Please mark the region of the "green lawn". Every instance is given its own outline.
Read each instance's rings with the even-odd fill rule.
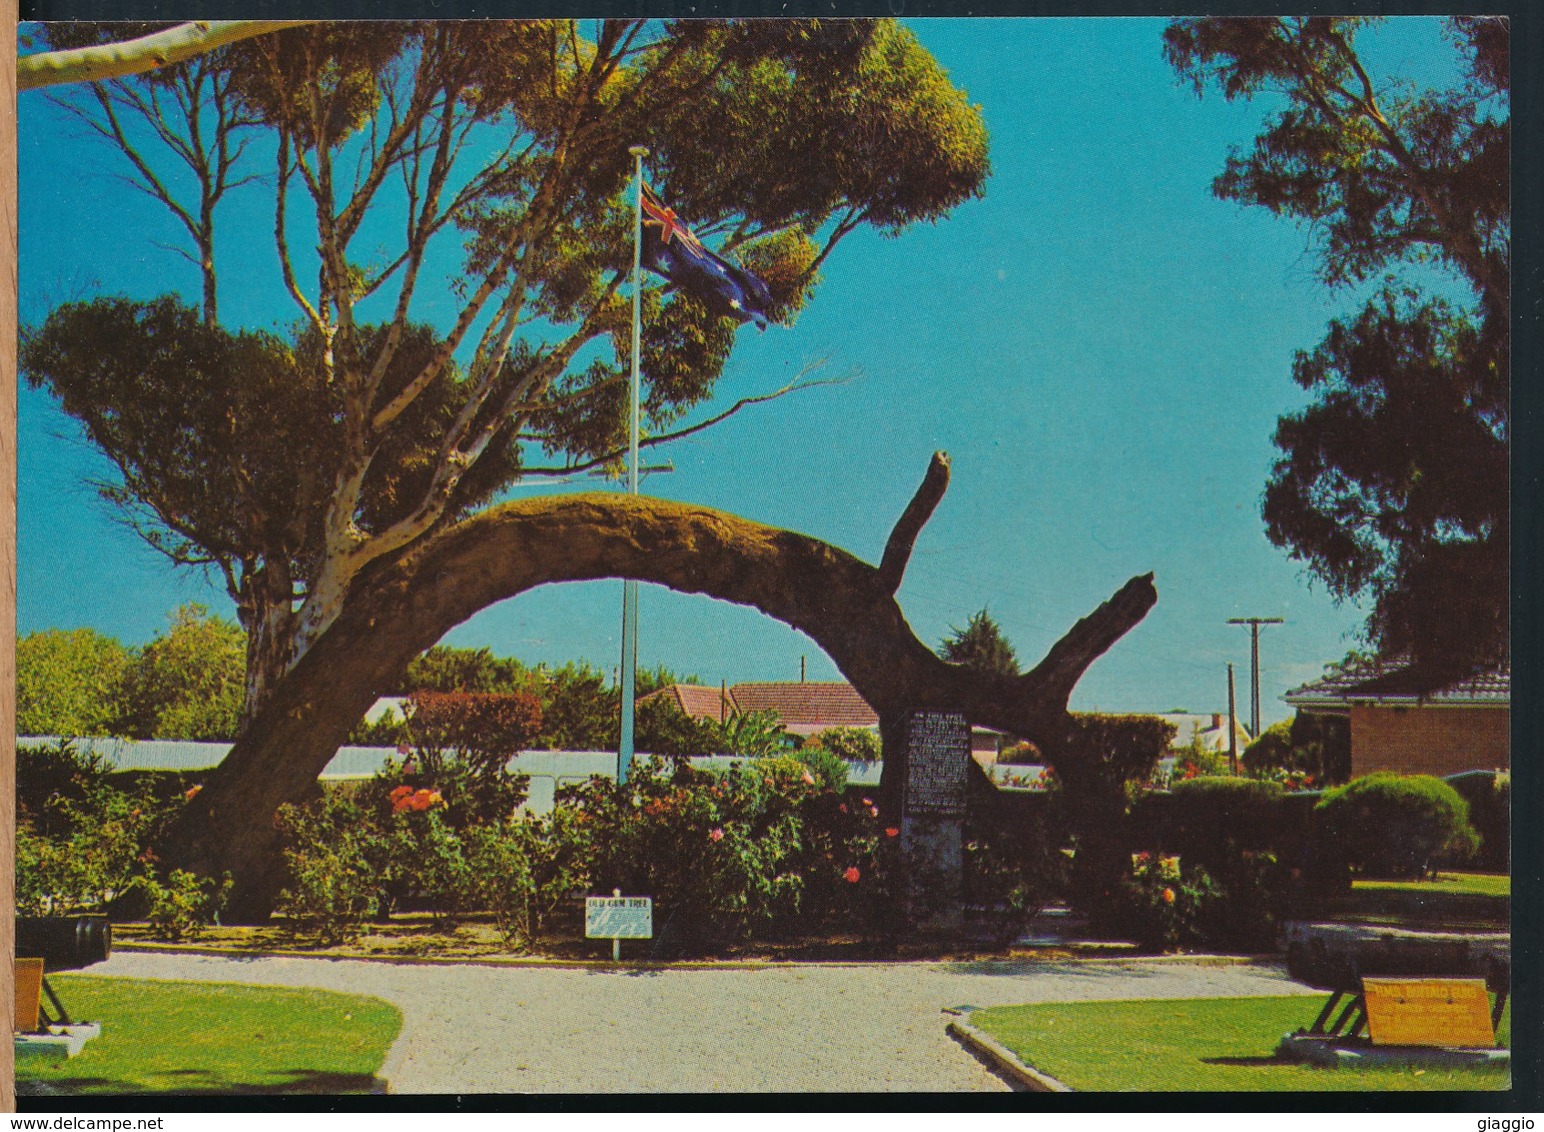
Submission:
[[[1411,881],[1362,880],[1353,882],[1353,890],[1360,892],[1415,892],[1431,894],[1449,894],[1510,897],[1510,876],[1503,874],[1466,873],[1442,872],[1433,880]]]
[[[37,1054],[19,1057],[16,1072],[19,1094],[43,1092],[28,1085],[46,1083],[50,1092],[117,1094],[130,1093],[241,1094],[369,1092],[402,1020],[396,1008],[378,999],[317,990],[135,980],[63,975],[49,978],[73,1018],[102,1022],[103,1031],[73,1059]]]
[[[993,1008],[974,1012],[971,1022],[1013,1051],[1022,1061],[1080,1091],[1269,1091],[1500,1090],[1510,1087],[1506,1069],[1425,1070],[1397,1069],[1360,1070],[1315,1068],[1275,1061],[1274,1050],[1283,1034],[1310,1025],[1322,1001],[1311,997],[1161,1000],[1056,1004]],[[1510,1006],[1502,1018],[1498,1043],[1510,1044]]]

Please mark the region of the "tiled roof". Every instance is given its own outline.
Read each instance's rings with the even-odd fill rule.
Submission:
[[[1331,669],[1323,678],[1288,692],[1283,698],[1289,704],[1299,707],[1347,707],[1354,703],[1416,703],[1440,705],[1481,705],[1508,706],[1510,702],[1510,668],[1491,669],[1455,679],[1449,674],[1439,674],[1405,660],[1396,659],[1369,662],[1342,669]]]
[[[733,698],[721,689],[689,684],[675,684],[663,689],[661,694],[668,693],[673,695],[677,704],[685,714],[697,718],[709,718],[720,722],[736,709]]]
[[[779,714],[785,729],[795,734],[808,735],[833,727],[876,727],[879,722],[877,714],[848,682],[771,682],[735,684],[730,689],[736,709],[743,713],[770,710]]]
[[[721,689],[697,685],[677,684],[658,690],[653,696],[670,696],[685,713],[696,718],[721,719],[725,711],[741,713],[772,711],[777,713],[785,730],[804,737],[834,727],[877,727],[879,717],[848,682],[766,682],[736,684],[728,688],[726,705]]]

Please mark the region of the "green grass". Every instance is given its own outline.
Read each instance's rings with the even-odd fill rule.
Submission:
[[[1409,881],[1362,880],[1353,882],[1353,892],[1416,892],[1430,894],[1451,894],[1496,897],[1509,897],[1511,888],[1509,875],[1497,874],[1441,872],[1435,880]]]
[[[1295,918],[1332,919],[1403,926],[1417,929],[1504,930],[1510,921],[1510,877],[1506,875],[1469,873],[1441,873],[1435,881],[1356,880],[1349,894],[1331,898],[1314,907],[1294,909]]]
[[[1442,1069],[1323,1069],[1275,1061],[1274,1048],[1285,1033],[1309,1026],[1322,1003],[1317,997],[1290,997],[1092,1002],[991,1008],[973,1013],[971,1022],[1013,1051],[1022,1061],[1080,1091],[1274,1091],[1501,1090],[1510,1087],[1506,1068]],[[1498,1044],[1510,1044],[1510,1007],[1506,1008],[1498,1034]]]
[[[378,999],[316,990],[56,975],[49,979],[73,1018],[101,1022],[103,1032],[72,1059],[37,1053],[18,1058],[16,1073],[19,1093],[117,1094],[148,1093],[205,1094],[368,1093],[403,1020],[395,1007]]]

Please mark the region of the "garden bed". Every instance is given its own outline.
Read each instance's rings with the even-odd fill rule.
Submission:
[[[543,937],[524,950],[511,947],[487,916],[469,916],[453,925],[438,924],[429,914],[403,914],[369,925],[357,939],[346,943],[324,943],[295,932],[278,918],[269,926],[207,928],[195,939],[176,944],[155,940],[148,924],[137,922],[114,924],[114,945],[116,949],[226,953],[247,956],[282,954],[411,962],[471,960],[577,962],[611,960],[610,941],[579,938],[572,934]],[[657,952],[651,941],[622,940],[622,961],[789,962],[959,961],[1040,959],[1047,961],[1093,957],[1136,957],[1133,945],[1071,941],[1053,946],[977,946],[925,940],[886,941],[854,934],[828,933],[735,942],[689,954]]]

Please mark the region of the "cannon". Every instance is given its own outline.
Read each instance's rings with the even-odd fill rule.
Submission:
[[[1335,1038],[1354,1038],[1366,1025],[1366,1009],[1361,987],[1363,977],[1482,977],[1495,997],[1491,1025],[1499,1023],[1510,988],[1510,934],[1502,932],[1431,932],[1347,924],[1287,924],[1287,970],[1292,979],[1330,992],[1330,997],[1307,1034]],[[1330,1017],[1345,996],[1351,996],[1333,1023]]]
[[[112,927],[106,917],[93,915],[60,917],[16,917],[15,953],[18,958],[41,958],[47,971],[54,972],[80,969],[106,960],[111,954]]]
[[[57,1013],[57,1018],[49,1018],[46,1011],[40,1011],[48,1025],[71,1025],[71,1020],[60,999],[48,982],[46,974],[67,970],[77,970],[107,960],[111,952],[112,927],[104,915],[80,915],[57,917],[16,917],[15,954],[17,959],[41,959],[44,973],[41,988]]]

